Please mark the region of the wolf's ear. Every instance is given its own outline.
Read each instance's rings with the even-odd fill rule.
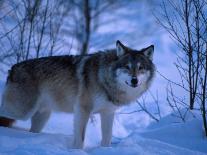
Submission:
[[[121,56],[125,54],[125,47],[118,39],[116,43],[116,48],[117,56]]]
[[[148,47],[143,50],[144,55],[146,56],[151,60],[153,60],[154,46],[155,45],[152,45]]]

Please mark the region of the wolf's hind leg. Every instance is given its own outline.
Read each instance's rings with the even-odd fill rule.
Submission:
[[[110,146],[111,142],[112,132],[113,124],[114,116],[114,112],[108,111],[102,111],[100,114],[101,118],[101,122],[102,138],[101,145],[104,146]]]
[[[34,132],[37,133],[42,131],[40,130],[42,130],[44,126],[47,122],[50,116],[51,112],[50,110],[47,110],[43,111],[38,111],[32,116],[31,121],[31,127],[30,132]]]
[[[87,123],[89,118],[90,112],[82,107],[78,105],[74,110],[75,114],[74,119],[74,148],[81,149],[79,148],[83,148],[83,144],[85,137],[85,132]]]

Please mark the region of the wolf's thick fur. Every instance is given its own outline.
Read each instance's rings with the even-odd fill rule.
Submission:
[[[86,125],[90,114],[98,112],[101,116],[102,136],[102,145],[107,146],[110,144],[111,140],[113,120],[115,110],[120,106],[128,104],[133,101],[134,101],[146,91],[150,85],[154,76],[155,67],[152,62],[152,58],[154,47],[153,45],[141,50],[134,50],[124,46],[121,42],[117,41],[116,49],[83,56],[55,56],[29,60],[19,63],[14,65],[9,72],[5,89],[2,98],[2,105],[0,109],[0,115],[17,120],[25,120],[31,118],[32,123],[30,131],[35,132],[40,132],[49,118],[52,110],[75,113],[74,120],[74,148],[82,148],[84,139]]]

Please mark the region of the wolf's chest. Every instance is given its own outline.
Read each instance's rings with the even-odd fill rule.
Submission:
[[[109,101],[105,95],[100,93],[97,93],[93,95],[92,100],[93,107],[92,112],[95,113],[105,110],[111,110],[113,111],[117,109],[118,107],[114,105],[111,101]]]
[[[130,86],[126,86],[119,88],[125,93],[117,94],[116,98],[120,101],[120,104],[118,105],[123,105],[128,104],[134,101],[136,101],[136,99],[138,99],[146,90],[147,89],[145,85],[141,85],[135,88],[129,87]]]

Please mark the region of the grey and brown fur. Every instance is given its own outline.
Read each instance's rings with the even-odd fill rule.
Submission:
[[[150,46],[140,50],[131,49],[125,46],[118,40],[116,44],[116,49],[82,56],[55,56],[29,60],[19,63],[14,65],[9,72],[5,89],[2,98],[2,104],[0,110],[0,115],[11,119],[20,120],[25,120],[31,118],[32,125],[30,131],[35,132],[40,132],[47,121],[52,111],[74,112],[74,148],[83,148],[84,137],[86,125],[91,114],[96,113],[100,113],[101,117],[102,135],[102,140],[101,144],[104,146],[109,146],[111,141],[114,113],[117,108],[123,105],[126,105],[140,97],[149,87],[154,76],[155,67],[152,61],[154,46]]]

